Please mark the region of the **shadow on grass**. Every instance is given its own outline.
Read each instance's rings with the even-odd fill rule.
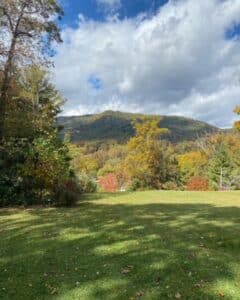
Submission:
[[[144,299],[175,299],[180,294],[182,299],[220,299],[224,292],[224,299],[240,299],[239,296],[233,297],[233,293],[240,294],[240,288],[237,284],[237,278],[240,272],[240,242],[239,238],[240,220],[240,207],[218,207],[202,204],[163,204],[157,203],[138,205],[115,204],[109,205],[90,201],[98,199],[94,196],[87,196],[77,208],[67,209],[40,209],[23,211],[24,217],[7,219],[12,214],[7,210],[0,212],[3,218],[6,212],[6,218],[0,221],[1,232],[0,265],[1,270],[0,279],[0,299],[7,299],[102,299],[138,299],[142,294]],[[100,199],[107,195],[99,195]],[[227,281],[228,287],[224,286]]]

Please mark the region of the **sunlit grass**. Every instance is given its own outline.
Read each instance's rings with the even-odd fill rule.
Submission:
[[[0,210],[0,299],[16,300],[23,299],[59,299],[64,300],[79,299],[83,300],[98,299],[203,299],[240,299],[240,192],[151,192],[152,191],[126,194],[100,194],[85,196],[76,208],[66,209],[4,209]]]

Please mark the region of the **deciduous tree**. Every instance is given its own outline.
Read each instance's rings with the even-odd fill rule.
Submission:
[[[239,131],[240,131],[240,121],[236,121],[234,125],[235,128]],[[234,111],[237,115],[240,115],[240,106],[237,106]]]
[[[148,186],[157,185],[152,181],[153,177],[153,165],[157,165],[154,163],[161,163],[161,154],[159,150],[159,143],[161,135],[167,132],[167,129],[159,128],[159,118],[146,118],[143,120],[139,120],[134,123],[134,126],[136,134],[135,137],[131,138],[127,144],[128,154],[126,158],[126,163],[130,176],[141,181],[143,185]]]
[[[184,183],[185,182],[191,177],[200,175],[204,172],[204,168],[205,168],[208,162],[208,158],[205,153],[204,153],[200,151],[192,151],[186,153],[179,156],[178,159],[179,164],[183,179]]]
[[[54,20],[55,16],[60,18],[64,13],[56,0],[1,0],[0,5],[0,58],[2,77],[0,91],[0,141],[3,137],[4,133],[4,126],[6,115],[6,108],[9,97],[9,87],[18,67],[38,62],[41,60],[46,62],[46,57],[49,57],[50,51],[50,46],[52,41],[61,42],[60,32]]]

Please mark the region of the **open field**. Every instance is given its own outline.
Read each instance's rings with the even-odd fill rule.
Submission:
[[[202,299],[240,299],[240,192],[159,192],[152,191],[126,194],[99,194],[88,196],[74,208],[66,209],[0,209],[0,299],[8,300],[49,299],[69,300],[76,299],[86,300],[95,299]]]

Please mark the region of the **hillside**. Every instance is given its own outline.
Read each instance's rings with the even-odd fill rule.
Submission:
[[[112,139],[121,142],[128,140],[132,136],[134,135],[134,130],[131,122],[136,119],[141,119],[147,115],[128,113],[109,111],[104,112],[99,114],[65,117],[59,117],[57,124],[64,127],[62,134],[69,132],[71,135],[71,139],[73,142],[86,141],[108,140]],[[219,129],[204,122],[199,121],[184,117],[174,116],[159,116],[161,119],[159,125],[164,128],[169,128],[169,133],[164,138],[173,142],[178,142],[186,140],[193,140],[208,133],[217,132]]]

